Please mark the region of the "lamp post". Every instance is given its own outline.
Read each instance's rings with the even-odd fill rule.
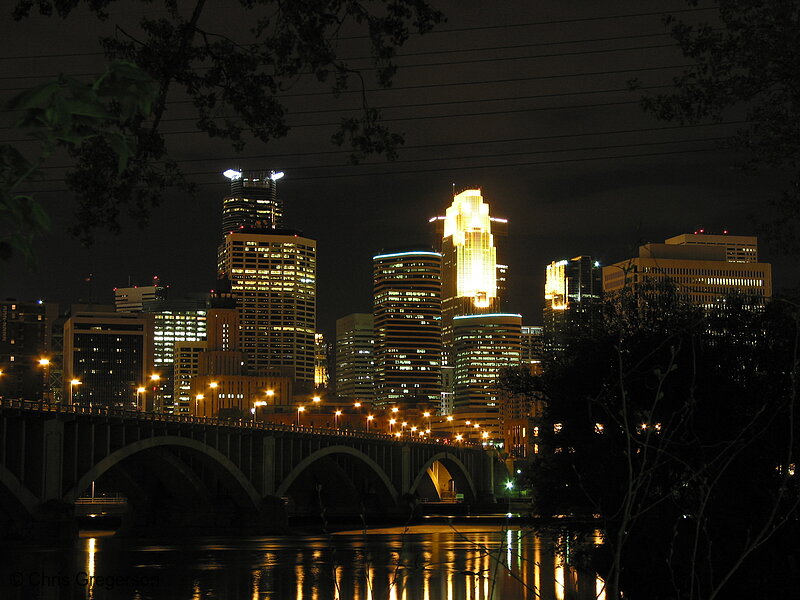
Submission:
[[[450,422],[452,431],[452,435],[454,438],[455,434],[455,429],[453,421],[454,421],[454,417],[452,415],[448,415],[446,418],[448,422]]]
[[[42,400],[43,402],[47,401],[49,396],[48,392],[49,378],[49,373],[50,359],[43,357],[39,359],[38,363],[43,369],[43,377]]]
[[[428,411],[427,411],[423,413],[423,417],[427,419],[427,425],[426,429],[429,430],[430,428],[430,419],[431,413]]]
[[[257,409],[259,407],[266,406],[268,403],[265,401],[255,401],[254,404],[252,411],[253,417],[253,423],[257,422],[256,421]]]
[[[370,423],[374,418],[374,416],[372,415],[368,415],[366,418],[366,430],[367,434],[369,431],[369,427]]]
[[[199,416],[198,413],[198,405],[199,401],[204,400],[204,395],[202,394],[197,394],[195,397],[195,417]]]
[[[338,421],[342,414],[342,410],[336,410],[334,414],[334,425],[337,430],[338,428]]]
[[[392,434],[393,430],[393,426],[396,422],[396,419],[393,418],[389,420],[389,433]]]
[[[317,413],[319,413],[321,409],[321,397],[319,396],[312,396],[312,401],[317,408]]]
[[[355,402],[354,405],[354,409],[355,407],[358,411],[358,414],[361,414],[360,407],[361,409],[361,403],[359,402]]]
[[[81,381],[80,381],[76,379],[72,379],[70,382],[70,391],[69,404],[72,405],[74,404],[74,387],[81,384]]]
[[[301,413],[305,411],[305,407],[303,406],[298,406],[297,411],[297,426],[299,429],[300,425],[300,419]]]
[[[136,407],[137,407],[137,411],[142,412],[143,410],[142,406],[143,406],[142,398],[145,393],[146,395],[146,387],[141,386],[136,389],[137,398],[137,402]]]
[[[159,387],[160,375],[155,373],[150,375],[150,379],[152,383],[153,387],[153,393],[154,391],[153,400],[154,404],[153,408],[153,412],[157,412],[157,405],[159,397],[158,391]]]
[[[219,384],[216,382],[210,382],[209,386],[212,391],[211,399],[210,416],[214,416],[214,412],[217,402],[218,398],[218,394],[217,389]]]
[[[403,435],[408,424],[407,422],[403,421],[401,424],[401,431]]]

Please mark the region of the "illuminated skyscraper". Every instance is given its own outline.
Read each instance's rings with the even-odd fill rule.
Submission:
[[[580,332],[586,332],[600,317],[602,294],[601,268],[599,263],[590,256],[580,256],[567,260],[554,261],[546,267],[544,296],[545,302],[543,309],[543,327],[544,347],[547,352],[564,350],[572,339]]]
[[[316,242],[295,231],[246,228],[226,235],[219,249],[218,270],[229,278],[239,313],[241,349],[245,355],[249,374],[254,375],[278,370],[280,374],[293,380],[296,392],[311,392],[314,382],[316,302]]]
[[[498,381],[501,370],[520,366],[522,358],[521,325],[521,314],[482,314],[478,315],[455,316],[453,321],[454,339],[452,352],[454,364],[454,428],[474,439],[482,439],[483,432],[488,432],[487,439],[499,439],[501,435],[499,399],[500,391]]]
[[[222,236],[246,228],[277,229],[283,227],[283,204],[277,195],[277,180],[283,176],[283,172],[249,171],[241,171],[228,170],[225,174],[231,181],[231,194],[223,199],[222,220]]]
[[[373,402],[375,397],[374,384],[374,353],[375,349],[373,324],[374,318],[372,314],[356,313],[341,318],[336,321],[336,395],[340,400]]]
[[[374,286],[375,371],[376,404],[403,403],[410,405],[426,404],[432,407],[439,407],[441,399],[441,360],[442,348],[441,325],[441,254],[428,250],[413,250],[379,254],[373,258]]]

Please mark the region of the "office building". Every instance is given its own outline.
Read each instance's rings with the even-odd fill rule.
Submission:
[[[549,352],[564,350],[574,338],[582,333],[588,333],[601,317],[602,283],[600,263],[590,256],[578,256],[568,260],[555,261],[546,266],[543,315],[543,336],[545,350]]]
[[[626,289],[634,293],[640,292],[644,287],[667,281],[674,283],[680,298],[696,306],[710,308],[729,295],[737,295],[745,298],[749,305],[759,306],[772,296],[771,264],[758,262],[758,245],[756,236],[713,235],[699,232],[694,234],[684,234],[670,238],[662,244],[650,243],[640,247],[638,257],[616,263],[603,268],[603,287],[606,294],[618,293]]]
[[[222,216],[222,237],[242,229],[279,229],[283,227],[283,205],[277,194],[277,180],[282,177],[283,173],[260,171],[244,171],[228,170],[225,174],[230,180],[230,194],[223,199]]]
[[[153,285],[143,286],[136,286],[120,287],[114,288],[115,304],[116,311],[121,312],[142,312],[147,303],[165,300],[167,296],[167,288],[160,284],[158,277],[153,277]]]
[[[468,437],[479,441],[484,439],[497,440],[501,439],[499,375],[503,369],[520,367],[522,355],[521,334],[521,314],[480,314],[454,317],[453,324],[454,397],[453,426],[456,431]]]
[[[248,373],[253,374],[277,370],[284,376],[293,379],[297,392],[309,392],[313,390],[315,373],[316,280],[316,242],[292,230],[243,229],[226,235],[219,252],[219,272],[225,274],[230,280],[232,296],[236,299],[240,320],[241,349],[244,353]]]
[[[141,313],[114,312],[113,307],[75,305],[64,326],[64,371],[63,392],[65,402],[85,406],[152,410],[158,389],[157,384],[151,384],[153,361],[153,316]],[[145,388],[143,392],[137,393],[138,388]]]
[[[195,368],[195,374],[191,377],[188,396],[195,415],[208,417],[237,418],[249,418],[258,405],[264,410],[274,410],[277,405],[287,405],[292,403],[292,379],[281,374],[279,370],[262,369],[256,372],[247,370],[245,353],[241,350],[242,331],[236,297],[232,284],[225,278],[221,278],[210,296],[207,318],[207,337],[205,348],[199,349],[196,364],[194,360],[194,350],[184,346],[183,372],[187,373]]]
[[[315,332],[315,356],[314,379],[314,388],[320,390],[327,389],[329,382],[330,345],[325,341],[324,334],[320,332]]]
[[[441,356],[442,352],[441,311],[441,254],[429,250],[411,249],[385,253],[373,256],[375,356],[375,394],[377,407],[402,403],[410,408],[422,405],[438,407],[441,401]]]
[[[489,205],[485,203],[479,189],[468,189],[454,196],[452,204],[446,210],[445,217],[437,217],[431,220],[437,231],[441,231],[442,277],[442,324],[445,348],[452,342],[452,321],[454,316],[497,312],[499,308],[497,254],[493,232],[493,227],[500,224],[505,225],[505,221],[490,218]],[[499,271],[505,285],[506,267]]]
[[[339,400],[349,402],[362,401],[372,403],[375,399],[374,376],[374,332],[373,328],[374,318],[372,314],[362,313],[355,313],[341,318],[336,321],[335,373],[336,379],[336,395]]]
[[[40,301],[22,302],[12,299],[0,301],[0,397],[30,400],[57,400],[60,395],[60,352],[56,352],[53,333],[53,326],[58,317],[58,304]]]

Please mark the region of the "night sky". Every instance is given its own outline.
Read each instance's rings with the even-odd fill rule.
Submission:
[[[71,222],[71,201],[59,181],[67,158],[54,157],[33,189],[54,217],[53,232],[37,242],[38,271],[31,271],[19,260],[0,268],[0,296],[58,301],[65,305],[79,299],[112,302],[112,288],[130,282],[146,285],[156,273],[176,297],[213,287],[222,198],[229,188],[221,172],[231,167],[286,171],[278,189],[286,208],[286,223],[318,241],[318,328],[331,335],[335,319],[352,312],[371,312],[371,257],[383,249],[428,242],[427,218],[444,212],[455,190],[480,187],[493,215],[509,219],[509,237],[501,241],[501,256],[509,265],[509,309],[523,314],[525,324],[540,324],[544,265],[550,261],[589,253],[605,264],[633,256],[639,244],[701,229],[751,235],[768,216],[764,209],[784,181],[780,174],[749,175],[732,168],[741,157],[719,147],[735,124],[684,128],[657,122],[642,112],[625,82],[637,76],[645,87],[666,86],[685,62],[661,23],[662,12],[687,9],[684,2],[673,0],[562,2],[433,0],[449,20],[428,36],[413,36],[402,50],[393,90],[369,93],[370,102],[383,109],[387,124],[405,134],[405,144],[396,163],[374,158],[359,166],[347,166],[347,154],[328,143],[337,121],[357,106],[359,94],[348,93],[335,100],[307,77],[285,92],[292,128],[288,138],[266,144],[254,142],[239,156],[224,142],[193,132],[191,114],[176,93],[164,121],[172,154],[199,185],[196,197],[169,196],[143,231],[127,220],[120,235],[101,234],[88,250],[64,231]],[[66,21],[36,17],[18,24],[5,16],[0,23],[0,100],[60,73],[89,74],[103,70],[96,37],[121,22],[131,31],[143,4],[126,0],[108,23],[99,24],[83,10]],[[248,23],[232,2],[211,2],[199,26],[243,37]],[[773,261],[775,288],[798,287],[797,272],[762,239],[761,260]],[[341,51],[356,66],[366,66],[361,41],[344,40]],[[2,141],[20,140],[25,134],[9,127],[12,115],[4,114]],[[691,20],[713,19],[712,10],[681,14]]]

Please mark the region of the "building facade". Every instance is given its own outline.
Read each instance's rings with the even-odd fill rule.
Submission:
[[[750,306],[760,306],[772,296],[771,264],[758,262],[757,237],[751,236],[716,235],[697,233],[677,236],[668,239],[662,244],[650,243],[640,247],[638,257],[616,263],[603,268],[603,285],[605,293],[614,294],[626,289],[635,294],[646,286],[668,281],[675,285],[679,297],[687,302],[708,310],[729,295],[737,295],[745,298]]]
[[[453,345],[454,371],[453,424],[456,430],[471,438],[497,440],[501,439],[499,375],[503,369],[520,367],[522,358],[521,325],[521,314],[491,314],[454,316],[454,338]]]
[[[366,313],[354,313],[336,320],[335,374],[336,378],[336,395],[339,400],[349,402],[363,401],[373,403],[375,398],[374,371],[375,367],[374,315]]]
[[[283,173],[260,171],[240,171],[230,170],[225,173],[230,179],[230,194],[223,199],[222,216],[222,237],[242,229],[258,228],[265,229],[279,229],[283,227],[283,205],[277,194],[277,180],[282,177]]]
[[[58,305],[42,301],[24,302],[11,299],[0,301],[0,397],[33,400],[53,400],[60,395],[60,377],[55,377],[60,371],[61,355],[56,352],[53,333],[53,326],[58,317]]]
[[[231,294],[235,298],[240,322],[240,338],[248,373],[253,375],[277,371],[295,381],[296,391],[309,392],[313,389],[315,372],[316,278],[316,242],[292,230],[243,229],[236,232],[227,234],[219,249],[218,270],[230,280]]]
[[[563,351],[574,338],[583,332],[588,332],[601,317],[601,304],[603,296],[602,280],[600,263],[590,256],[578,256],[568,260],[555,261],[546,266],[543,314],[543,333],[544,347],[547,352]]]
[[[153,315],[115,312],[112,308],[74,307],[64,326],[64,398],[67,403],[85,406],[130,409],[153,410],[158,388],[157,384],[151,384],[153,364]]]
[[[441,282],[441,254],[428,250],[413,250],[390,252],[373,256],[375,356],[375,388],[376,406],[402,403],[408,406],[424,404],[439,407],[441,400],[442,319]]]

